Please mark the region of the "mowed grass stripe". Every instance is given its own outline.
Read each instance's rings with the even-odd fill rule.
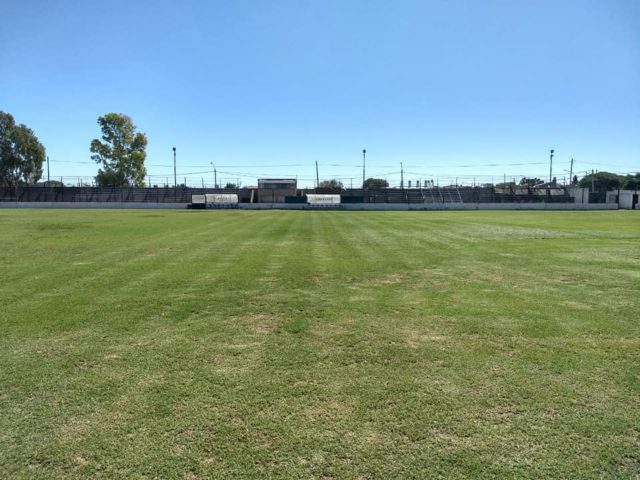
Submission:
[[[22,321],[38,321],[38,310],[48,312],[53,304],[64,306],[64,297],[74,295],[93,307],[102,299],[110,303],[111,308],[119,306],[113,300],[122,292],[126,292],[135,287],[145,308],[153,308],[175,289],[184,290],[185,282],[197,282],[200,269],[206,269],[205,276],[219,270],[225,275],[224,267],[233,262],[235,255],[242,255],[242,244],[238,246],[238,238],[224,234],[229,219],[221,218],[215,224],[205,220],[206,226],[195,224],[191,229],[171,228],[160,234],[134,237],[130,244],[106,247],[117,248],[118,256],[127,255],[123,258],[114,258],[110,255],[101,259],[98,249],[95,257],[96,246],[83,252],[82,268],[74,268],[73,262],[63,264],[59,270],[47,268],[37,274],[31,271],[22,272],[22,279],[35,284],[29,288],[34,295],[43,297],[42,302],[34,302],[30,295],[21,294],[15,308],[23,314],[15,319]],[[244,243],[255,244],[258,240],[253,237],[249,225],[241,224],[237,232]],[[155,285],[166,290],[166,294],[158,297],[151,287]],[[215,278],[205,278],[201,286],[208,287]],[[96,308],[96,314],[111,314],[108,310]],[[35,311],[24,310],[25,304],[30,304]],[[208,237],[193,237],[204,231]],[[129,222],[136,227],[138,222]],[[103,294],[96,298],[96,292]],[[216,248],[212,253],[210,246]],[[157,215],[153,221],[159,221]],[[17,287],[17,281],[11,284]],[[151,296],[147,297],[148,292],[152,292]],[[7,308],[12,307],[8,301]],[[197,227],[198,231],[191,231]]]
[[[430,478],[558,478],[631,477],[639,475],[640,348],[637,306],[640,218],[633,212],[478,212],[8,211],[0,216],[1,274],[11,281],[1,284],[0,326],[0,476],[10,478]]]

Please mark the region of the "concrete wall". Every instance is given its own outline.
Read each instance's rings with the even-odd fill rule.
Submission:
[[[598,204],[553,203],[443,203],[441,204],[360,204],[343,205],[344,208],[350,210],[430,210],[434,211],[441,210],[461,210],[465,211],[478,210],[497,210],[508,211],[523,210],[531,211],[552,210],[556,211],[565,210],[616,210],[618,205]]]
[[[617,210],[617,204],[586,204],[564,203],[443,203],[421,204],[394,204],[372,203],[361,203],[359,204],[344,204],[340,205],[340,210],[395,211],[419,211],[459,210],[463,211],[480,210],[538,210],[551,210],[555,211],[568,210],[580,211],[587,210]],[[240,209],[288,209],[301,210],[310,208],[307,205],[301,204],[267,203],[262,204],[239,204]]]
[[[617,204],[618,202],[618,190],[614,190],[616,191],[608,191],[606,192],[605,203],[613,203]]]
[[[572,188],[568,188],[567,190],[572,198],[574,198],[575,203],[585,204],[589,202],[589,188],[574,187]]]
[[[634,195],[638,195],[640,193],[637,191],[625,190],[621,190],[619,194],[618,202],[619,208],[624,209],[638,209],[639,207],[638,202],[634,207],[633,203]]]
[[[182,203],[149,203],[139,202],[135,203],[115,202],[0,202],[0,208],[54,208],[63,209],[67,208],[88,209],[186,209],[188,204]]]
[[[395,211],[407,211],[428,210],[432,211],[445,210],[539,210],[617,210],[619,206],[615,203],[595,204],[556,203],[444,203],[422,204],[402,204],[363,203],[359,204],[340,204],[340,210]],[[186,209],[188,204],[180,203],[135,203],[101,202],[0,202],[0,208],[74,208],[97,209]],[[302,204],[270,203],[258,203],[252,204],[242,203],[238,205],[240,209],[257,210],[266,209],[301,210],[308,209],[308,205]]]

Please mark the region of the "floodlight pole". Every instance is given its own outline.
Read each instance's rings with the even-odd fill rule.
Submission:
[[[401,189],[404,189],[403,172],[403,162],[400,162],[401,170],[401,180],[400,185]]]
[[[215,166],[213,162],[210,162],[210,164],[213,168],[214,172],[214,189],[217,188],[217,171]]]
[[[363,158],[363,180],[362,187],[364,191],[365,185],[365,175],[366,157],[366,149],[364,149],[362,150]]]
[[[319,175],[318,166],[318,162],[316,159],[315,163],[316,171],[316,188],[319,188]]]
[[[573,166],[574,160],[572,157],[570,167],[570,185],[574,184],[573,183],[573,176],[572,171],[573,173]]]
[[[176,164],[176,147],[173,147],[173,151],[174,169],[174,188],[177,188],[177,183]]]
[[[554,150],[552,148],[550,151],[550,167],[549,180],[549,184],[551,187],[552,177],[552,163],[554,154]]]
[[[49,160],[49,156],[46,157],[47,163],[47,183],[51,182],[50,181],[50,177]]]

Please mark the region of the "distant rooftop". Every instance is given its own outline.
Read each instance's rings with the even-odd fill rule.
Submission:
[[[297,179],[286,179],[268,178],[263,179],[258,179],[258,188],[263,189],[293,189],[297,188]]]
[[[297,180],[295,178],[293,179],[270,178],[269,178],[261,178],[263,179],[258,179],[258,182],[271,182],[288,183],[297,184]]]

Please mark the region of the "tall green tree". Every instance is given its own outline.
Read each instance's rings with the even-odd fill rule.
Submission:
[[[625,184],[624,182],[623,188],[629,190],[639,190],[640,188],[640,173],[636,173],[633,175],[627,175],[625,179]]]
[[[334,189],[342,189],[344,185],[343,184],[342,182],[336,179],[332,179],[330,180],[326,180],[320,181],[319,185],[318,186],[319,188]]]
[[[544,183],[542,182],[544,181],[539,178],[535,177],[528,178],[530,177],[524,177],[520,180],[519,185],[521,186],[525,186],[532,187],[539,184]]]
[[[144,179],[146,175],[146,168],[144,164],[146,157],[147,138],[145,134],[136,131],[136,127],[130,117],[119,113],[109,113],[97,119],[102,132],[102,139],[93,139],[90,146],[92,160],[101,165],[96,178],[96,183],[100,186],[144,186]]]
[[[388,188],[389,185],[387,180],[383,179],[371,178],[369,178],[365,180],[364,184],[364,188],[367,189],[379,189]]]
[[[601,171],[584,176],[578,183],[578,187],[594,188],[594,191],[609,191],[621,188],[625,181],[625,177],[611,172]]]
[[[0,110],[0,183],[12,186],[22,183],[35,183],[42,177],[42,166],[45,159],[45,149],[31,129],[22,124],[17,125],[12,115]]]

